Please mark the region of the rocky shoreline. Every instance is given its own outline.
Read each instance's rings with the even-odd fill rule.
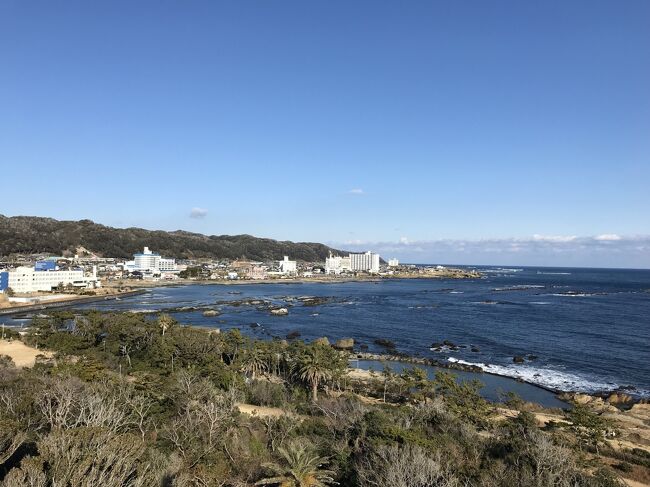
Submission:
[[[515,377],[486,371],[477,366],[450,362],[443,362],[436,359],[421,357],[415,357],[400,353],[386,354],[357,351],[349,351],[349,360],[387,361],[437,367],[453,371],[460,371],[504,377],[554,393],[559,399],[567,402],[584,401],[589,398],[620,408],[626,408],[638,404],[650,404],[650,399],[635,397],[624,390],[606,391],[597,391],[589,394],[552,388]]]
[[[0,309],[0,316],[5,316],[16,315],[55,308],[61,308],[94,302],[98,302],[132,296],[145,293],[146,289],[139,289],[128,291],[97,296],[81,296],[74,298],[58,301],[18,306]]]

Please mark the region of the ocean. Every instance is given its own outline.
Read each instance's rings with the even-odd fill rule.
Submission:
[[[221,285],[194,285],[154,288],[141,295],[85,305],[78,308],[143,312],[169,310],[180,323],[224,329],[239,328],[249,336],[267,340],[296,332],[305,340],[326,336],[331,340],[352,336],[358,345],[365,344],[370,352],[385,352],[384,348],[374,343],[376,339],[391,339],[400,352],[450,362],[478,365],[486,371],[556,390],[592,393],[621,390],[638,397],[650,397],[650,270],[635,270],[513,267],[477,267],[486,278],[474,280],[410,279],[331,283],[296,283]],[[289,306],[288,316],[271,316],[266,307],[246,304],[236,305],[235,300],[267,300],[274,305]],[[296,297],[315,296],[327,299],[323,304],[307,307]],[[203,317],[205,308],[220,309],[220,316]],[[432,345],[445,340],[457,346],[432,349]],[[523,363],[513,363],[514,356],[523,357]]]

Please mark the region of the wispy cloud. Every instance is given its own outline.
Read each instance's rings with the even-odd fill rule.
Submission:
[[[549,242],[562,243],[575,241],[579,237],[575,236],[548,236],[536,234],[533,236],[533,240],[536,241]]]
[[[618,241],[622,239],[622,237],[616,234],[603,234],[595,237],[594,236],[595,240],[602,241]]]
[[[628,236],[613,234],[605,234],[593,236],[536,235],[520,238],[466,239],[444,239],[423,241],[411,240],[404,237],[392,242],[349,241],[337,247],[355,251],[374,250],[386,258],[395,256],[405,262],[473,264],[500,264],[558,266],[623,267],[650,268],[650,235]]]
[[[191,209],[190,214],[190,218],[197,219],[201,219],[206,217],[208,213],[208,210],[203,208],[195,207]]]
[[[363,189],[359,188],[355,188],[348,191],[348,194],[361,195],[365,194]]]

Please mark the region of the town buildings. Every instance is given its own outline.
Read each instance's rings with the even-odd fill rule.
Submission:
[[[346,272],[361,272],[378,273],[380,266],[380,255],[372,252],[366,252],[364,253],[350,253],[347,257],[333,256],[330,252],[330,256],[326,258],[325,269],[326,274],[338,274]]]
[[[46,261],[44,262],[37,262],[34,267],[18,267],[8,271],[0,272],[0,291],[5,291],[10,289],[18,293],[30,293],[44,291],[51,291],[56,288],[61,287],[71,286],[75,288],[94,288],[102,286],[98,278],[97,279],[96,267],[94,267],[91,275],[87,277],[82,269],[69,269],[59,270],[54,261]]]
[[[393,259],[389,259],[388,264],[389,267],[398,267],[399,265],[399,260],[395,258],[391,258]]]

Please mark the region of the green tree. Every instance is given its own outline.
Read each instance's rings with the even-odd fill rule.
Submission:
[[[254,380],[257,374],[260,374],[267,370],[268,364],[267,358],[259,346],[254,346],[244,352],[241,357],[241,365],[240,369],[244,374],[249,375]]]
[[[328,346],[319,344],[314,344],[305,348],[297,360],[296,367],[297,373],[299,378],[311,386],[311,393],[313,402],[317,401],[318,389],[319,385],[323,384],[341,375],[343,368],[343,362],[340,354]]]
[[[461,418],[477,425],[485,425],[486,422],[493,409],[491,405],[481,396],[479,392],[483,385],[480,381],[475,380],[458,382],[455,375],[447,372],[437,372],[433,384],[436,391],[444,396],[448,409]]]
[[[604,443],[608,432],[614,429],[612,421],[599,415],[587,406],[579,403],[574,403],[574,407],[567,412],[567,418],[571,421],[573,430],[581,441],[594,447],[599,454],[599,445]]]
[[[313,450],[304,445],[294,442],[286,448],[280,447],[278,451],[284,459],[283,466],[276,463],[263,464],[263,466],[271,471],[273,476],[258,481],[255,485],[279,485],[283,487],[323,487],[327,485],[335,484],[333,477],[334,472],[323,468],[328,462],[327,458],[318,456]]]
[[[172,327],[176,322],[171,316],[165,313],[162,313],[158,318],[158,325],[161,330],[162,334],[163,338],[164,336],[166,331]]]

